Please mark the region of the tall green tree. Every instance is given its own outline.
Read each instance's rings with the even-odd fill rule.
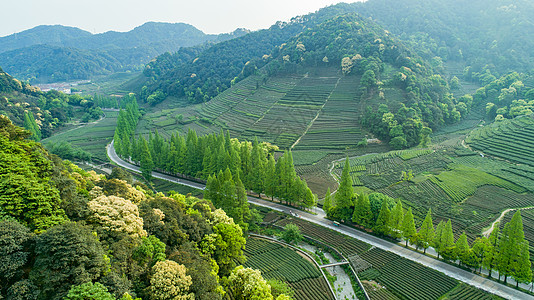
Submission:
[[[441,238],[445,224],[444,224],[443,220],[438,223],[438,224],[435,231],[434,238],[431,244],[437,253],[439,259],[440,253],[440,251],[439,250],[441,246]]]
[[[417,246],[422,248],[424,249],[424,253],[426,253],[426,249],[431,245],[433,240],[434,240],[434,228],[432,220],[431,211],[430,207],[421,226],[418,233]]]
[[[350,165],[349,160],[350,159],[346,158],[345,163],[340,180],[339,186],[334,197],[335,203],[332,215],[336,218],[343,220],[351,220],[353,213],[352,208],[354,204],[353,201],[354,193],[352,185],[353,185],[352,179],[349,174],[350,170]]]
[[[32,112],[30,111],[24,113],[24,116],[23,127],[28,130],[31,134],[30,138],[35,141],[40,141],[41,139],[41,132],[39,127]]]
[[[327,190],[323,204],[323,210],[328,216],[329,214],[329,212],[332,206],[332,196],[330,191],[330,187],[328,187]]]
[[[499,250],[497,258],[497,269],[499,272],[499,277],[504,274],[504,281],[506,284],[508,275],[513,275],[516,268],[521,270],[521,266],[516,263],[517,259],[521,257],[521,253],[522,244],[526,243],[524,235],[522,219],[520,211],[518,210],[504,228],[500,239],[498,248]]]
[[[519,283],[528,283],[532,281],[532,273],[528,241],[524,241],[518,246],[519,254],[515,259],[512,266],[512,276],[516,281],[516,289]]]
[[[408,242],[413,243],[415,240],[416,234],[417,232],[415,226],[414,219],[411,208],[409,208],[407,212],[404,216],[402,224],[402,237],[405,239],[406,243],[406,247],[408,246]]]
[[[140,164],[143,177],[148,181],[151,181],[152,177],[152,172],[154,168],[154,164],[152,158],[148,145],[148,144],[144,137],[140,137]]]
[[[482,261],[482,266],[488,270],[490,278],[493,269],[497,263],[498,251],[498,247],[499,239],[498,239],[500,232],[500,222],[495,223],[492,231],[485,244],[484,255]]]
[[[388,207],[387,201],[383,201],[382,204],[379,214],[374,227],[373,228],[374,231],[380,234],[385,235],[389,234],[390,230],[389,229],[390,211]]]
[[[404,218],[404,210],[402,206],[402,203],[399,199],[397,203],[395,206],[391,211],[389,222],[389,226],[391,231],[391,235],[396,238],[400,238],[402,235],[402,225]]]
[[[441,235],[439,251],[444,259],[449,260],[455,260],[456,258],[455,247],[454,236],[450,219],[449,219],[446,224],[445,224],[441,233]]]
[[[373,216],[368,196],[368,195],[363,193],[358,195],[356,199],[356,203],[352,219],[353,222],[362,226],[366,228],[370,228],[374,225],[373,222]]]
[[[460,236],[456,242],[456,249],[455,247],[456,252],[456,256],[457,256],[459,260],[459,264],[469,265],[471,250],[468,243],[466,234],[465,233],[465,232],[460,235]]]

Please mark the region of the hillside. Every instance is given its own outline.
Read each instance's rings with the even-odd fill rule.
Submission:
[[[333,18],[308,29],[295,37],[286,40],[282,48],[275,48],[265,60],[261,69],[251,71],[251,75],[206,103],[197,107],[179,108],[184,119],[180,121],[165,120],[172,112],[155,108],[153,115],[146,116],[167,133],[179,127],[188,119],[198,120],[204,124],[195,129],[223,127],[230,130],[234,135],[249,138],[257,137],[272,142],[284,148],[294,147],[308,149],[342,149],[355,146],[365,135],[359,128],[361,124],[387,141],[401,134],[414,137],[406,141],[410,147],[419,143],[419,132],[409,133],[410,130],[421,131],[423,127],[422,121],[434,128],[460,119],[452,99],[445,97],[448,86],[439,76],[432,76],[432,68],[396,39],[386,34],[383,29],[355,15],[347,15]],[[386,126],[393,127],[406,121],[411,121],[394,137]],[[417,105],[419,112],[429,110],[439,112],[431,117],[408,108],[408,105]],[[391,113],[391,124],[382,124],[382,113]],[[447,110],[442,111],[442,104],[436,105],[435,101],[447,104]],[[380,105],[381,116],[374,115]],[[247,65],[255,65],[255,60]]]
[[[228,34],[208,35],[190,25],[181,23],[177,24],[149,22],[133,29],[128,32],[107,32],[100,34],[92,34],[75,28],[60,26],[41,26],[5,37],[0,38],[0,65],[7,71],[22,79],[34,82],[49,82],[79,79],[88,79],[95,75],[101,75],[121,71],[141,69],[150,59],[165,52],[209,42],[215,43],[243,35],[248,31],[240,29]]]
[[[261,68],[267,61],[262,57],[269,56],[275,47],[280,45],[301,32],[308,27],[314,26],[334,16],[347,12],[348,6],[344,4],[327,7],[311,14],[295,17],[288,22],[278,22],[267,29],[256,31],[235,39],[220,43],[201,51],[189,48],[181,49],[170,56],[166,55],[158,57],[147,65],[143,73],[147,78],[145,87],[140,96],[146,99],[155,92],[159,91],[171,96],[185,96],[193,103],[204,102],[214,97],[228,88],[233,84],[252,74],[256,68]],[[252,62],[246,69],[244,68],[248,61]]]
[[[437,64],[441,61],[459,61],[469,68],[466,73],[466,78],[485,84],[489,83],[495,77],[499,77],[511,71],[525,72],[531,70],[534,66],[534,59],[532,51],[534,36],[534,25],[531,21],[534,11],[534,4],[528,0],[512,1],[493,0],[487,1],[482,0],[468,1],[455,0],[446,2],[435,0],[423,1],[411,0],[399,2],[384,0],[372,0],[352,4],[353,9],[363,16],[371,18],[408,43],[420,54],[427,59],[434,59]]]
[[[72,110],[68,108],[68,101],[62,93],[56,92],[43,93],[38,89],[26,83],[21,82],[9,75],[0,68],[0,115],[4,115],[10,118],[16,125],[28,127],[28,121],[33,121],[34,126],[38,127],[39,135],[43,137],[49,136],[54,128],[62,124],[67,121]]]

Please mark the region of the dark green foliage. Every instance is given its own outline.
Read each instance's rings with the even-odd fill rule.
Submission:
[[[31,240],[33,236],[28,228],[13,220],[6,219],[0,221],[0,253],[3,253],[0,257],[0,295],[5,294],[6,290],[17,281],[25,277],[25,269],[29,263],[31,251],[32,242]]]
[[[48,230],[36,238],[35,255],[35,262],[30,274],[30,278],[41,289],[40,299],[60,299],[66,295],[71,286],[97,280],[108,271],[109,267],[104,250],[97,238],[88,227],[75,223],[68,223],[56,226]]]
[[[509,6],[497,0],[484,1],[478,0],[467,3],[459,0],[444,2],[434,0],[422,2],[415,0],[403,1],[402,3],[386,0],[379,0],[362,3],[357,3],[352,6],[362,16],[371,17],[391,32],[399,36],[428,60],[435,58],[445,61],[465,61],[466,65],[471,67],[468,73],[469,77],[481,82],[485,82],[487,77],[499,74],[503,74],[511,70],[529,71],[533,68],[532,49],[533,32],[529,28],[527,23],[534,10],[532,2],[524,0],[514,2],[513,6]]]

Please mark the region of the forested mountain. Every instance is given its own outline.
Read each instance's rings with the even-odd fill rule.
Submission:
[[[108,74],[112,72],[139,69],[152,58],[167,51],[175,51],[182,47],[193,46],[208,42],[214,43],[230,39],[248,33],[242,28],[228,34],[209,35],[188,24],[178,23],[174,24],[149,22],[128,32],[108,32],[94,35],[76,28],[60,26],[40,26],[23,32],[0,38],[0,65],[9,72],[22,79],[38,82],[48,82],[78,79],[87,79],[94,75]]]
[[[93,35],[89,32],[78,28],[59,25],[41,25],[28,30],[13,34],[8,36],[0,37],[0,52],[6,52],[31,46],[40,44],[57,45],[62,45],[69,40],[77,39]]]
[[[217,44],[204,50],[200,49],[182,49],[170,56],[166,54],[149,63],[144,71],[144,75],[149,77],[141,96],[146,98],[157,90],[170,95],[186,95],[194,102],[202,102],[210,99],[231,86],[232,82],[236,82],[253,73],[251,72],[242,72],[246,63],[251,60],[257,60],[257,67],[263,66],[267,60],[262,63],[262,57],[270,55],[273,49],[301,32],[308,27],[316,25],[331,17],[346,12],[349,6],[342,4],[325,8],[315,13],[293,18],[289,23],[278,22],[268,29],[257,31],[235,39]]]
[[[351,5],[361,15],[371,18],[408,43],[427,59],[464,61],[466,65],[471,67],[466,71],[467,79],[472,79],[486,84],[510,71],[530,71],[534,66],[534,56],[532,51],[534,36],[534,25],[531,20],[534,13],[534,2],[526,0],[513,1],[509,0],[440,1],[436,0],[423,1],[411,0],[401,2],[386,0],[372,0]]]

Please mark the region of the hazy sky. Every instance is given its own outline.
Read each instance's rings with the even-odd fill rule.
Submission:
[[[0,0],[2,15],[0,19],[0,36],[5,36],[41,25],[53,25],[58,24],[77,27],[95,33],[105,32],[110,30],[121,31],[128,31],[148,21],[175,22],[190,23],[206,33],[215,33],[230,32],[237,28],[242,27],[252,30],[266,28],[279,20],[285,21],[295,16],[313,12],[320,8],[340,2],[355,2],[355,0],[301,0],[295,1],[289,0],[179,0],[34,0]]]

